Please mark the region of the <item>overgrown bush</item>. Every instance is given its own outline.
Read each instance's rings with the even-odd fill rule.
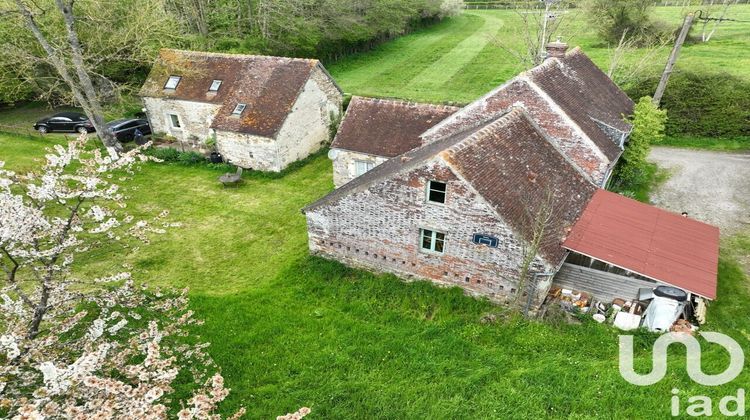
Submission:
[[[661,107],[667,111],[669,117],[666,123],[666,134],[670,136],[682,135],[708,137],[727,137],[750,136],[750,83],[735,76],[725,73],[679,72],[672,74],[661,102]],[[659,79],[658,74],[625,88],[630,97],[640,97],[654,92]]]
[[[207,161],[206,157],[199,153],[192,151],[182,151],[172,148],[153,148],[148,150],[148,154],[165,162],[172,162],[190,165],[201,163],[206,163]]]
[[[614,189],[620,191],[632,191],[636,190],[653,176],[653,169],[647,159],[652,144],[661,142],[664,138],[665,125],[667,118],[666,112],[657,108],[652,102],[652,98],[647,96],[641,98],[635,106],[632,121],[632,131],[628,142],[615,170],[613,184]]]

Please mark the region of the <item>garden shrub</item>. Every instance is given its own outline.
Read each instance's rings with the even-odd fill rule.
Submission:
[[[665,136],[665,124],[667,120],[666,112],[657,108],[652,102],[652,97],[644,96],[636,103],[632,120],[632,131],[628,142],[615,170],[613,181],[614,190],[625,191],[632,191],[638,188],[653,177],[653,167],[647,160],[651,144],[662,142]]]
[[[180,152],[178,150],[171,148],[151,148],[147,150],[147,154],[156,158],[162,160],[166,162],[175,162],[179,160],[179,156]]]
[[[191,165],[207,162],[207,159],[202,154],[191,151],[182,151],[172,148],[153,148],[148,150],[148,154],[166,162],[173,162]]]
[[[671,75],[660,106],[667,111],[669,117],[665,127],[667,136],[731,137],[750,136],[750,83],[744,80],[726,73],[680,72]],[[640,97],[651,94],[655,91],[659,78],[659,74],[643,80],[625,89],[630,97]]]

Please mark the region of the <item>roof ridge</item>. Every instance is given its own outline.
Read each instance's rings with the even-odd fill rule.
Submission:
[[[418,102],[407,100],[395,98],[384,98],[361,96],[357,95],[353,95],[352,100],[356,99],[361,100],[368,102],[389,104],[406,106],[413,107],[428,107],[437,109],[454,110],[459,110],[462,108],[458,107],[444,104],[434,104],[430,103]]]
[[[509,111],[504,112],[499,115],[494,115],[474,125],[474,127],[482,125],[483,123],[487,123],[482,127],[456,144],[447,148],[439,154],[446,153],[452,154],[464,148],[468,142],[488,134],[492,134],[492,131],[496,129],[507,125],[514,120],[513,118],[525,115],[525,111],[520,107],[516,106],[512,106]],[[466,131],[466,129],[455,133],[456,134]],[[538,131],[538,126],[534,128]]]
[[[254,58],[275,59],[293,61],[301,61],[311,63],[320,63],[319,59],[310,58],[290,57],[282,56],[262,55],[254,54],[232,53],[205,51],[188,50],[172,48],[161,48],[159,51],[160,54],[165,51],[170,51],[188,55],[220,57],[237,59],[242,58]]]

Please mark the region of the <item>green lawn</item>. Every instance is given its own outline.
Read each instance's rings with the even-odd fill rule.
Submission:
[[[368,96],[402,98],[416,101],[465,103],[475,99],[523,70],[516,60],[492,41],[498,40],[507,46],[514,47],[521,45],[521,20],[513,10],[470,10],[461,15],[382,45],[371,51],[355,55],[327,65],[332,74],[347,93]],[[744,78],[750,78],[750,55],[746,53],[750,48],[750,31],[746,22],[725,22],[718,30],[710,42],[685,45],[675,70],[698,68],[715,71],[725,71]],[[572,25],[560,33],[570,45],[579,45],[601,68],[608,68],[611,50],[597,39],[593,27],[579,14]],[[655,18],[667,22],[677,28],[681,22],[681,7],[658,7],[653,14]],[[750,21],[750,4],[733,7],[730,18]],[[653,62],[650,71],[657,75],[663,68],[670,48],[665,48]],[[695,27],[693,33],[700,34]]]
[[[320,154],[301,167],[281,177],[250,173],[241,189],[222,189],[216,182],[219,171],[203,166],[147,164],[128,186],[133,213],[154,214],[165,208],[184,224],[136,251],[109,248],[88,257],[78,268],[83,274],[117,270],[123,261],[131,265],[136,278],[156,286],[191,287],[192,306],[207,323],[196,332],[212,343],[211,350],[233,391],[224,407],[229,412],[243,404],[249,408],[249,418],[265,418],[306,405],[313,407],[313,418],[462,418],[466,417],[499,418],[586,418],[611,416],[640,418],[646,413],[668,414],[670,390],[675,387],[690,395],[722,396],[748,383],[748,372],[725,387],[705,389],[693,385],[684,372],[684,362],[674,358],[669,376],[657,386],[642,388],[626,384],[617,370],[617,331],[592,323],[557,326],[510,317],[488,324],[480,322],[484,313],[504,311],[486,302],[466,297],[457,289],[441,289],[424,282],[405,284],[391,276],[377,276],[307,255],[305,221],[298,209],[332,189],[330,161]],[[750,250],[747,239],[730,242],[721,259],[719,300],[710,309],[708,330],[728,331],[746,347],[750,326],[747,315],[748,283],[731,252],[747,255]],[[29,168],[56,139],[32,140],[0,134],[0,160],[6,160],[11,169]],[[725,354],[712,348],[705,357],[714,371],[724,365]],[[639,367],[649,365],[646,336],[640,338]]]
[[[504,309],[463,295],[458,289],[441,289],[424,282],[404,283],[391,276],[378,276],[307,255],[305,220],[299,209],[332,190],[331,163],[322,153],[281,177],[250,173],[240,189],[222,189],[216,179],[222,172],[205,166],[147,164],[127,186],[133,213],[151,216],[169,208],[172,219],[184,224],[136,250],[104,249],[84,259],[76,269],[85,274],[117,271],[126,262],[137,279],[156,286],[191,287],[192,308],[207,322],[196,331],[212,344],[210,351],[222,369],[232,392],[223,408],[228,414],[241,405],[248,407],[248,418],[270,418],[308,405],[314,410],[310,418],[624,418],[668,417],[672,388],[679,389],[684,408],[689,395],[707,395],[719,399],[750,383],[750,370],[723,387],[705,388],[692,384],[685,372],[683,358],[672,357],[668,377],[653,387],[629,386],[617,372],[617,331],[591,322],[575,325],[555,325],[503,316],[495,323],[480,322],[485,313],[502,313]],[[400,97],[426,101],[468,102],[515,74],[520,69],[483,34],[513,34],[509,11],[471,12],[330,66],[333,74],[348,93]],[[725,237],[720,264],[719,299],[710,308],[707,329],[728,332],[746,348],[750,348],[749,285],[738,260],[750,254],[750,240]],[[63,140],[58,136],[34,139],[0,133],[0,158],[15,170],[32,168],[48,146]],[[736,55],[748,46],[746,32],[722,44],[728,25],[715,36],[724,53],[697,46],[686,47],[684,64],[722,66],[729,62],[750,64],[746,55]],[[43,111],[33,106],[0,113],[0,123],[30,124]],[[714,346],[704,352],[704,369],[715,374],[726,366],[726,354]],[[638,367],[644,372],[650,364],[649,335],[638,335]],[[598,63],[606,62],[606,48],[586,48]],[[583,46],[594,44],[592,36],[579,36]],[[726,67],[741,74],[740,64]],[[740,10],[750,19],[750,6]],[[672,8],[658,11],[670,15]]]

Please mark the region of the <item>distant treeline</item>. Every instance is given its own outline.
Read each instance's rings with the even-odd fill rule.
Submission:
[[[78,30],[90,69],[105,95],[135,89],[143,80],[160,48],[167,47],[214,51],[320,58],[325,61],[335,60],[347,54],[371,48],[377,44],[460,12],[463,7],[462,0],[159,0],[81,0],[74,4]],[[44,58],[44,53],[26,28],[19,13],[7,13],[0,23],[0,37],[5,45],[0,50],[0,103],[42,98],[58,102],[70,102],[70,97]],[[53,0],[38,0],[33,3],[37,10],[36,18],[54,42],[65,45],[66,40],[61,18],[55,9]],[[5,9],[12,12],[14,3],[6,0],[0,0],[0,13]]]

